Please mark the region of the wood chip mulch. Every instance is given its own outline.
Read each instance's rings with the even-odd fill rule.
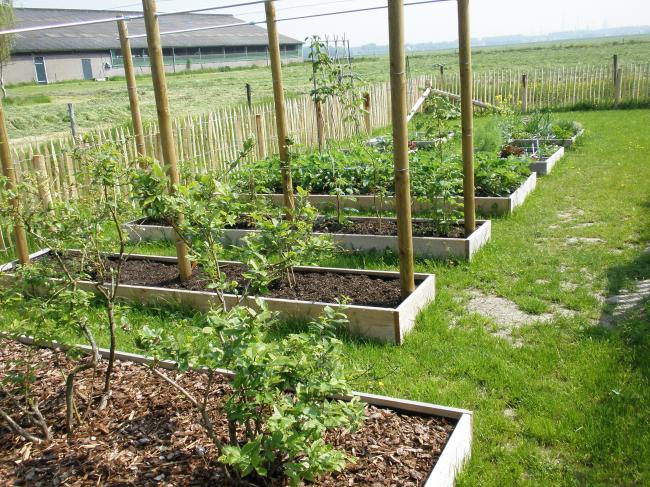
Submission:
[[[7,340],[0,340],[0,382],[11,371],[21,368],[19,361],[37,365],[33,396],[38,397],[41,411],[51,427],[53,439],[49,444],[29,443],[11,432],[0,419],[0,485],[63,486],[109,485],[114,486],[176,486],[227,485],[216,457],[216,451],[198,421],[198,415],[188,402],[165,382],[154,375],[146,366],[117,361],[113,381],[113,393],[109,407],[102,411],[88,407],[87,397],[101,391],[105,361],[95,370],[80,374],[77,379],[77,405],[83,421],[68,440],[65,434],[64,375],[75,364],[61,352],[31,347]],[[401,414],[392,410],[368,407],[364,426],[358,432],[336,431],[326,439],[357,458],[344,472],[321,479],[316,485],[329,486],[418,486],[424,483],[454,427],[454,422],[441,418]],[[228,382],[224,377],[215,389],[212,415],[218,433],[226,440],[227,428],[220,407],[229,389]],[[207,383],[205,375],[198,373],[179,374],[167,372],[188,390],[199,395]],[[248,485],[283,486],[284,480],[246,478]],[[0,393],[0,408],[12,411],[11,401]]]

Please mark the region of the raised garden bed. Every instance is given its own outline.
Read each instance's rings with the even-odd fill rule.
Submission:
[[[0,476],[12,485],[53,484],[64,481],[71,485],[109,483],[113,484],[146,485],[171,482],[175,485],[224,485],[219,465],[213,458],[213,447],[201,428],[196,428],[195,412],[188,403],[178,400],[178,393],[143,365],[151,365],[151,360],[144,356],[117,352],[110,409],[99,412],[101,420],[83,422],[69,439],[61,430],[55,430],[50,445],[32,444],[25,456],[25,442],[4,430],[0,431],[0,450],[7,461],[0,464]],[[455,477],[471,453],[472,431],[472,413],[465,410],[362,393],[352,393],[367,405],[365,423],[356,433],[342,432],[333,439],[336,447],[357,458],[352,468],[320,478],[314,485],[329,486],[347,485],[376,486],[378,479],[391,485],[436,486],[453,487]],[[72,366],[63,352],[34,348],[32,339],[22,336],[21,343],[5,340],[0,351],[0,380],[4,373],[3,365],[17,359],[52,364],[36,370],[39,387],[34,390],[50,425],[60,421],[59,394],[63,387],[63,377],[57,369]],[[197,393],[205,385],[206,377],[201,371],[194,371],[176,377],[190,393]],[[77,377],[78,389],[88,394],[93,380],[93,371],[85,371]],[[227,390],[230,375],[228,371],[221,371],[219,390]],[[219,435],[227,436],[226,422],[216,422]],[[169,370],[175,370],[175,363],[163,362],[158,365]],[[59,344],[49,343],[41,345],[59,349]],[[100,350],[100,355],[107,358],[108,350]],[[78,463],[82,452],[83,465]],[[272,482],[264,485],[282,485]]]
[[[566,139],[559,139],[551,138],[547,139],[533,138],[513,139],[509,141],[509,145],[510,144],[521,147],[528,147],[534,144],[540,145],[557,145],[566,148],[571,147],[576,141],[579,138],[584,134],[584,128],[576,134],[570,138]]]
[[[482,216],[501,216],[511,214],[517,207],[521,206],[536,187],[537,179],[536,174],[531,166],[532,174],[510,196],[495,196],[491,197],[481,196],[474,197],[477,210]],[[344,208],[366,211],[395,211],[395,196],[387,196],[380,198],[374,195],[352,195],[341,197],[341,203]],[[321,210],[334,210],[337,206],[337,196],[327,194],[309,194],[308,199],[311,205]],[[414,199],[412,201],[412,212],[416,214],[430,211],[435,208],[442,208],[444,204],[444,198],[426,199]],[[261,194],[260,197],[267,198],[274,206],[282,206],[284,202],[282,194]],[[464,198],[460,197],[455,200],[460,204],[464,203]]]
[[[552,170],[558,161],[564,156],[565,148],[561,146],[556,151],[547,158],[541,158],[535,161],[530,163],[530,170],[541,176],[548,175]]]
[[[273,286],[268,295],[259,297],[271,310],[279,312],[282,318],[288,320],[305,320],[317,318],[327,306],[337,307],[336,300],[346,296],[352,299],[346,310],[349,321],[349,330],[352,334],[401,345],[405,336],[414,326],[418,312],[435,299],[435,276],[430,274],[416,274],[416,291],[403,301],[400,296],[399,272],[315,267],[295,267],[297,283],[293,289],[281,283]],[[192,279],[185,283],[178,281],[175,257],[139,255],[130,255],[122,273],[122,283],[119,287],[118,297],[143,304],[179,304],[202,312],[220,304],[216,293],[206,288],[206,282],[199,268],[195,268]],[[240,277],[243,266],[238,262],[222,261],[223,271],[235,281]],[[0,266],[0,283],[13,281],[15,277],[11,273],[18,263],[13,262]],[[95,281],[82,281],[79,287],[89,292],[97,292]],[[50,251],[46,249],[32,254],[31,259],[47,259]],[[237,305],[239,297],[226,293],[225,298],[227,306]],[[257,306],[255,298],[249,297],[241,303],[253,308]],[[115,258],[115,254],[107,254],[107,259]],[[71,257],[75,256],[75,251],[68,251]]]
[[[462,221],[454,228],[455,236],[430,236],[430,219],[413,219],[414,229],[413,245],[415,255],[421,257],[469,259],[491,239],[491,224],[489,220],[478,220],[476,231],[467,237],[462,230]],[[355,228],[343,228],[339,230],[332,227],[326,228],[321,226],[322,231],[317,233],[325,233],[330,235],[336,244],[346,249],[358,251],[380,251],[390,250],[397,252],[396,220],[392,218],[364,217],[356,217],[348,219]],[[171,227],[158,225],[148,225],[145,220],[138,220],[123,226],[133,241],[172,240],[173,234]],[[241,243],[244,236],[257,231],[253,229],[226,229],[224,238],[226,242],[236,245]]]

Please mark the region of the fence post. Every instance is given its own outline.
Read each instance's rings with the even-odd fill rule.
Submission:
[[[368,135],[372,135],[371,111],[371,94],[367,91],[364,95],[363,100],[364,116],[365,128]]]
[[[473,109],[472,86],[471,45],[469,11],[469,0],[458,0],[459,57],[461,90],[461,114],[462,136],[462,149],[464,180],[463,187],[464,207],[463,205],[465,232],[467,237],[476,230],[475,217],[475,198],[474,175],[473,144]]]
[[[410,188],[406,94],[405,58],[403,4],[403,0],[388,0],[388,7],[390,70],[391,98],[392,115],[396,210],[397,220],[401,294],[404,299],[415,291]]]
[[[77,132],[76,127],[75,116],[74,107],[72,103],[68,103],[68,110],[70,122],[70,127],[73,139],[77,140]]]
[[[621,104],[622,88],[622,67],[618,67],[616,72],[615,81],[615,95],[614,106],[617,107]]]
[[[250,110],[252,103],[252,94],[251,87],[250,83],[246,83],[245,85],[247,104],[247,105]]]
[[[528,75],[526,74],[522,74],[522,78],[521,80],[522,84],[521,107],[521,112],[526,113],[528,109]]]
[[[166,165],[170,184],[170,191],[174,192],[174,187],[180,183],[175,146],[168,99],[164,63],[158,19],[156,15],[156,5],[155,0],[143,0],[143,7],[148,47],[151,65],[151,71],[155,94],[164,164]],[[189,251],[181,236],[175,232],[175,239],[180,281],[186,281],[192,276],[192,270],[189,258]],[[182,215],[175,215],[177,225],[182,223]]]
[[[613,58],[613,69],[612,73],[613,77],[613,82],[614,86],[616,86],[618,73],[618,55],[614,53]]]
[[[132,122],[137,151],[139,156],[146,157],[146,146],[137,90],[137,86],[134,67],[130,42],[128,35],[127,23],[123,20],[118,20],[118,28],[126,80],[129,99]]]
[[[29,263],[29,253],[25,229],[21,219],[22,208],[19,194],[16,191],[17,182],[15,170],[9,144],[9,140],[2,101],[0,99],[0,157],[4,174],[7,179],[7,190],[15,194],[10,201],[13,211],[18,217],[14,222],[14,232],[18,259],[21,264],[26,265]]]
[[[37,154],[32,157],[32,162],[36,175],[38,193],[44,208],[47,210],[51,209],[53,205],[52,197],[50,191],[47,172],[45,167],[45,163],[43,155]]]
[[[262,118],[261,114],[256,114],[255,117],[256,136],[257,146],[257,150],[259,159],[263,159],[266,154],[266,149],[265,144]]]
[[[281,165],[282,181],[284,200],[284,204],[289,215],[293,214],[295,208],[294,203],[293,185],[290,167],[289,150],[287,143],[288,136],[285,107],[280,47],[276,21],[275,6],[272,0],[265,0],[265,6],[266,20],[270,60],[272,74],[278,142]]]

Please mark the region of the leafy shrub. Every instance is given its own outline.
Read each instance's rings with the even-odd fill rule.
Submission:
[[[475,149],[476,152],[489,152],[496,153],[503,146],[504,140],[497,118],[492,118],[489,122],[477,130],[474,141]]]

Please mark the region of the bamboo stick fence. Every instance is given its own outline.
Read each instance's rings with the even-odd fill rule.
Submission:
[[[580,65],[553,69],[519,70],[498,70],[475,73],[473,82],[474,98],[492,104],[504,103],[516,107],[522,107],[522,95],[526,92],[528,111],[543,108],[562,109],[583,105],[611,107],[617,98],[612,65],[591,66]],[[204,114],[176,118],[173,124],[179,161],[189,166],[192,173],[223,170],[235,157],[249,135],[262,142],[250,158],[277,153],[278,145],[275,131],[273,103],[254,105],[251,109],[244,107],[216,110]],[[76,198],[82,189],[76,185],[79,168],[70,155],[75,142],[71,137],[12,147],[14,162],[19,179],[23,174],[34,171],[32,157],[36,154],[43,154],[52,198],[67,201]],[[315,105],[307,94],[287,101],[287,120],[290,137],[301,147],[317,147],[318,137]],[[620,72],[620,104],[650,102],[650,63],[626,65]],[[360,121],[359,130],[374,129],[390,126],[390,88],[388,83],[378,83],[367,88],[370,98],[370,113]],[[411,78],[408,83],[408,103],[412,107],[429,82],[433,88],[457,94],[461,88],[458,72]],[[109,128],[85,133],[98,143],[113,141],[121,149],[123,164],[132,164],[136,157],[136,143],[129,127]],[[325,140],[341,140],[349,137],[356,129],[350,122],[346,122],[341,104],[334,100],[323,104]],[[148,155],[160,159],[161,149],[157,125],[153,123],[146,126],[145,137]],[[13,247],[9,222],[0,222],[0,253]],[[525,88],[522,78],[525,73],[526,79]],[[255,121],[258,114],[261,123]]]

